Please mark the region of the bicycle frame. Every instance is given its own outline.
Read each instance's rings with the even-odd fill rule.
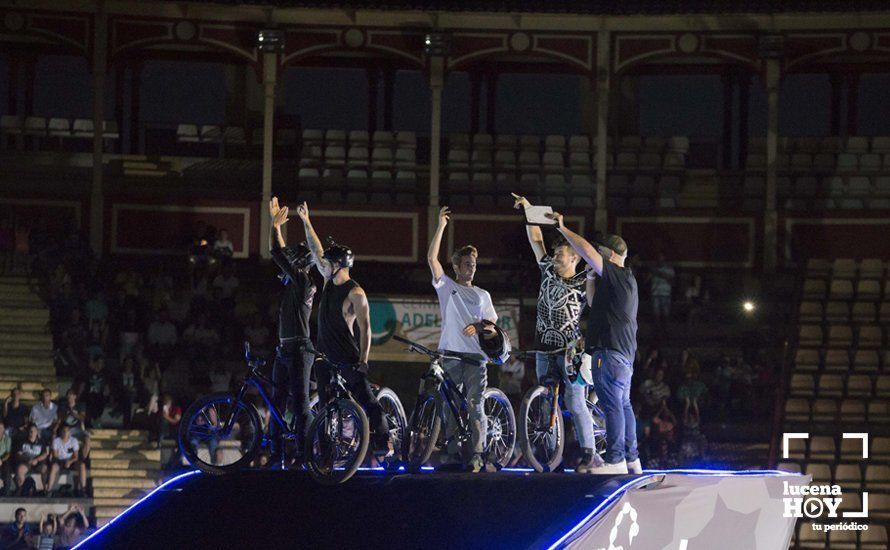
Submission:
[[[470,432],[468,424],[460,413],[461,409],[466,409],[467,404],[466,398],[462,392],[443,369],[438,359],[434,359],[430,364],[430,368],[424,375],[421,381],[419,393],[423,393],[426,380],[435,382],[437,391],[448,408],[456,420],[458,437],[463,441],[468,440],[470,436]],[[443,409],[442,413],[444,422],[445,411]]]
[[[255,370],[251,370],[245,378],[235,400],[235,403],[244,402],[244,398],[249,388],[252,387],[256,388],[269,409],[271,419],[277,423],[281,430],[283,436],[291,435],[291,431],[283,417],[265,390],[261,382],[277,387],[272,380]],[[224,428],[224,433],[229,434],[234,426],[235,409],[230,412]]]

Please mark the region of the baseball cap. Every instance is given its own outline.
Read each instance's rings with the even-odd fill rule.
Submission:
[[[599,244],[610,249],[620,256],[624,256],[627,252],[628,248],[626,242],[618,235],[607,234],[600,239]]]

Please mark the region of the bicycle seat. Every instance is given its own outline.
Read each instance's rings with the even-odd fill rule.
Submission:
[[[266,365],[266,360],[262,358],[253,356],[248,354],[247,359],[248,366],[255,368],[261,368]]]

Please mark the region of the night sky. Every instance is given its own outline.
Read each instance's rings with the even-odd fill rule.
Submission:
[[[580,77],[573,75],[502,74],[498,83],[495,132],[511,134],[576,134],[586,131],[582,111],[583,94]],[[637,94],[640,135],[686,135],[698,139],[719,138],[722,130],[722,84],[718,75],[639,76]],[[223,64],[164,61],[146,62],[141,87],[143,121],[165,123],[225,124],[226,83]],[[283,111],[301,117],[304,128],[367,129],[367,80],[363,70],[289,67],[282,76]],[[35,115],[50,117],[91,118],[91,98],[89,66],[85,59],[68,56],[45,56],[38,63],[35,87]],[[780,134],[790,136],[824,136],[829,134],[830,85],[827,74],[792,74],[783,80],[780,98]],[[423,74],[417,71],[398,71],[395,83],[394,127],[398,130],[413,130],[424,136],[429,132],[430,93]],[[859,135],[890,135],[890,104],[885,97],[890,84],[890,75],[875,74],[862,77],[859,90]],[[454,73],[448,76],[443,94],[443,126],[445,132],[467,132],[470,128],[470,82],[466,73]],[[764,135],[766,127],[766,94],[759,77],[753,78],[751,90],[750,134]],[[0,97],[8,97],[8,53],[0,56]],[[106,116],[113,117],[113,73],[109,75]],[[9,112],[8,101],[0,101],[0,114]],[[484,90],[480,119],[484,128],[485,111]]]

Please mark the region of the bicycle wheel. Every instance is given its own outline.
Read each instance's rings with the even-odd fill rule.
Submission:
[[[523,400],[520,409],[519,435],[525,460],[533,468],[539,472],[551,472],[561,463],[565,442],[564,420],[560,412],[558,401],[548,386],[537,386],[528,391]],[[551,410],[556,406],[555,423],[551,426]]]
[[[400,459],[403,452],[406,431],[408,423],[404,408],[396,393],[392,390],[386,387],[381,387],[377,394],[377,398],[383,410],[389,426],[389,432],[390,436],[396,456],[393,457],[393,461]]]
[[[218,393],[205,396],[194,402],[183,415],[179,429],[179,443],[182,453],[191,465],[208,474],[220,475],[236,471],[249,465],[259,451],[263,435],[261,421],[254,406],[242,401],[236,401],[236,397],[229,393]],[[226,429],[227,420],[232,417],[231,429]]]
[[[349,399],[337,399],[325,407],[311,422],[306,439],[305,456],[310,475],[320,482],[328,484],[342,483],[354,475],[364,459],[369,445],[369,425],[366,415],[359,405]]]
[[[484,410],[487,420],[487,430],[484,448],[487,461],[499,469],[507,466],[512,458],[516,442],[516,422],[515,415],[510,402],[506,395],[501,390],[494,388],[484,390],[483,396]]]
[[[439,411],[439,402],[435,393],[426,392],[419,395],[417,404],[411,418],[409,432],[404,445],[404,455],[408,463],[409,472],[418,472],[429,459],[434,449],[439,436],[442,420]]]
[[[586,405],[593,419],[594,433],[595,452],[601,456],[605,454],[606,450],[606,427],[605,416],[603,412],[589,397],[586,401]]]

